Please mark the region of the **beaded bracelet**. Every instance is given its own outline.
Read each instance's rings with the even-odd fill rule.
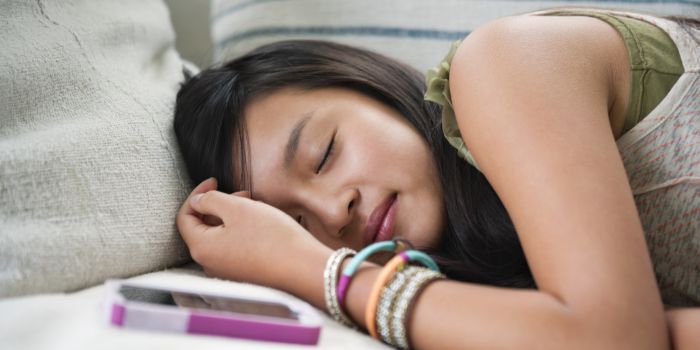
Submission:
[[[396,346],[402,349],[408,349],[410,346],[406,330],[406,323],[410,308],[420,292],[431,282],[437,279],[446,278],[440,273],[426,269],[422,269],[412,277],[408,283],[395,300],[395,308],[390,322],[391,326],[391,332],[394,338],[394,342],[392,345]]]
[[[343,311],[338,302],[337,289],[338,274],[343,261],[347,257],[357,254],[354,250],[347,248],[340,248],[333,253],[328,259],[323,273],[324,279],[324,293],[326,305],[330,315],[337,321],[342,324],[352,328],[356,328],[356,326],[348,316]]]
[[[413,277],[417,273],[423,269],[413,266],[407,266],[395,274],[391,281],[383,291],[381,295],[376,317],[377,325],[377,330],[382,339],[385,343],[393,345],[396,344],[395,337],[393,333],[393,329],[389,326],[394,317],[397,297],[402,293],[408,283]]]
[[[365,319],[368,331],[372,337],[379,339],[379,335],[376,328],[376,315],[379,298],[383,288],[395,272],[411,261],[416,261],[422,263],[427,266],[432,270],[439,271],[439,269],[432,259],[426,254],[422,252],[414,250],[408,250],[398,254],[387,263],[381,271],[379,275],[376,279],[371,290],[365,313]]]
[[[341,308],[344,308],[346,292],[352,277],[359,267],[362,262],[371,256],[371,255],[380,251],[391,251],[398,252],[408,248],[413,248],[412,244],[406,240],[401,238],[397,238],[390,241],[377,242],[366,247],[356,254],[343,271],[337,286],[337,290],[338,302]]]

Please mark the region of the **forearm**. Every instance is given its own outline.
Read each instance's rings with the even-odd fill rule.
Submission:
[[[600,315],[599,319],[590,318],[590,313],[574,310],[550,295],[536,290],[523,290],[491,287],[448,280],[438,280],[428,285],[416,300],[407,327],[411,344],[418,349],[451,349],[455,348],[498,349],[661,349],[669,348],[666,339],[654,339],[654,335],[634,327],[635,320],[630,319],[626,324],[606,319],[607,315]],[[359,273],[348,291],[348,311],[354,320],[365,328],[364,313],[371,286],[379,272],[379,268],[369,268]]]
[[[649,335],[630,324],[619,325],[606,319],[603,314],[598,321],[583,317],[584,313],[573,310],[548,294],[534,290],[522,290],[490,287],[447,280],[439,280],[428,285],[418,297],[407,324],[407,330],[413,347],[419,349],[484,348],[494,349],[531,348],[565,348],[569,349],[582,348],[644,348],[663,349],[658,340],[649,340]],[[350,317],[362,328],[366,328],[364,314],[371,287],[380,270],[379,265],[366,263],[358,271],[353,279],[347,292],[346,305]],[[322,274],[326,259],[332,254],[330,250],[321,255],[305,260],[304,278],[296,280],[290,291],[325,311]]]
[[[523,294],[514,304],[520,305],[520,311],[516,308],[506,314],[502,314],[498,318],[488,307],[480,302],[468,303],[470,307],[478,307],[482,309],[463,310],[461,300],[469,299],[475,301],[485,298],[494,299],[488,292],[480,291],[471,296],[464,293],[466,284],[448,281],[437,281],[428,286],[421,294],[416,302],[407,326],[412,346],[419,349],[480,348],[511,348],[515,346],[522,348],[523,344],[542,344],[541,339],[553,340],[558,328],[562,328],[562,319],[566,311],[559,303],[536,292],[508,290],[509,293]],[[355,275],[347,292],[347,310],[351,318],[361,327],[366,329],[364,314],[372,284],[379,273],[380,267],[374,264],[365,264]],[[311,283],[296,283],[295,293],[325,311],[322,278],[314,278]],[[536,308],[539,314],[549,314],[536,320],[527,317],[533,312]],[[324,261],[320,261],[320,268],[316,269],[317,276],[322,276]],[[566,345],[566,337],[562,336],[559,344]],[[316,288],[307,288],[313,284]],[[481,286],[473,289],[480,290]]]
[[[426,287],[415,301],[407,326],[410,341],[414,348],[426,349],[477,348],[499,349],[528,348],[527,344],[539,348],[573,348],[568,340],[576,338],[570,336],[573,329],[565,307],[553,298],[538,292],[491,288],[444,280],[433,282]],[[357,274],[348,291],[348,310],[352,318],[365,328],[364,312],[372,283],[379,273],[380,268],[367,268]]]

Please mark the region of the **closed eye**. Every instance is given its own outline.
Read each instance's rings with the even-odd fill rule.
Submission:
[[[334,132],[332,137],[328,145],[324,155],[321,161],[316,170],[316,174],[320,173],[330,156],[332,156],[334,147],[336,132]]]

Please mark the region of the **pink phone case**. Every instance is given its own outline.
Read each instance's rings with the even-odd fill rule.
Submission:
[[[264,299],[238,294],[234,291],[225,295],[216,295],[190,289],[178,289],[162,288],[121,280],[110,280],[105,283],[106,289],[108,321],[113,325],[121,327],[196,334],[215,335],[269,341],[313,345],[318,343],[322,321],[316,310],[303,301],[291,299]],[[297,315],[297,320],[271,316],[237,313],[228,311],[206,310],[126,300],[119,290],[122,285],[151,289],[160,291],[190,293],[250,300],[256,302],[285,304]]]

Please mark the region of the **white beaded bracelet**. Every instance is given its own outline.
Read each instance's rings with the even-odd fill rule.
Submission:
[[[422,289],[430,282],[437,279],[445,278],[446,277],[442,274],[426,268],[416,268],[421,270],[411,277],[408,283],[398,296],[395,302],[394,314],[391,323],[392,333],[395,342],[394,345],[402,349],[409,349],[409,344],[406,329],[406,321],[409,308]]]
[[[330,315],[338,322],[346,326],[353,328],[358,328],[355,324],[345,313],[341,308],[338,301],[337,291],[337,287],[339,271],[345,258],[355,255],[357,251],[347,248],[340,248],[333,253],[328,259],[323,273],[324,279],[324,290],[326,306]]]
[[[378,332],[385,343],[392,345],[396,344],[395,338],[390,324],[393,320],[395,315],[394,311],[396,307],[397,295],[401,293],[411,279],[420,269],[412,266],[408,266],[403,270],[396,273],[388,285],[383,291],[381,295],[376,317],[377,321],[377,326]]]

